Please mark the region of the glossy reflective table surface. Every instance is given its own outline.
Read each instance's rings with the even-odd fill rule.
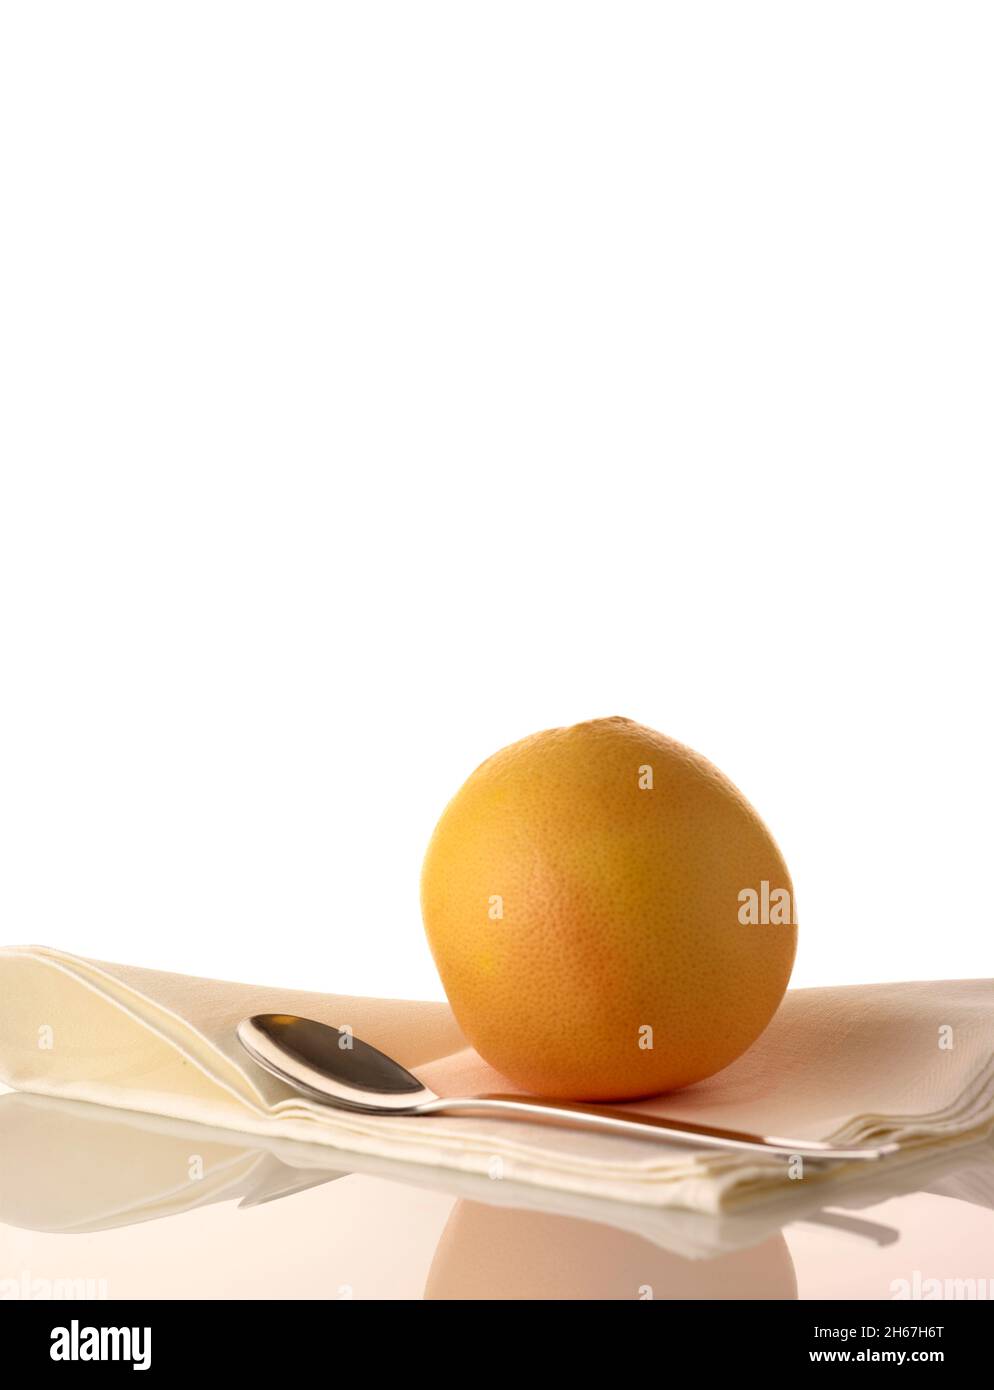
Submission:
[[[123,1298],[378,1299],[543,1298],[622,1299],[994,1298],[994,1141],[972,1146],[930,1161],[918,1172],[840,1192],[792,1193],[787,1203],[716,1218],[675,1211],[658,1212],[517,1188],[502,1183],[338,1155],[84,1105],[9,1093],[0,1095],[0,1299],[68,1297]]]

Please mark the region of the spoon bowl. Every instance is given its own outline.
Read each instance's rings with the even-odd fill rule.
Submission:
[[[245,1051],[264,1069],[301,1091],[336,1107],[374,1113],[410,1113],[438,1097],[392,1058],[353,1035],[351,1031],[290,1014],[260,1014],[242,1020],[236,1032]]]

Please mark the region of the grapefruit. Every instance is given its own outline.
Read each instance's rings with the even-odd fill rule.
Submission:
[[[701,755],[631,720],[615,717],[544,731],[503,749],[476,769],[445,809],[428,846],[422,876],[422,912],[430,945],[455,1018],[479,1054],[518,1088],[546,1096],[594,1100],[630,1099],[688,1086],[726,1067],[750,1046],[770,1021],[787,987],[797,944],[791,880],[778,847],[758,815],[732,783]]]

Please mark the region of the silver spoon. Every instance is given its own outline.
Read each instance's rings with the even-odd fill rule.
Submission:
[[[396,1061],[346,1031],[292,1014],[262,1014],[243,1019],[236,1032],[244,1049],[260,1066],[297,1090],[335,1108],[368,1114],[413,1116],[473,1114],[553,1124],[558,1126],[670,1143],[820,1160],[875,1160],[898,1150],[896,1143],[844,1148],[820,1141],[787,1139],[661,1118],[600,1105],[523,1096],[485,1095],[461,1098],[438,1097]]]

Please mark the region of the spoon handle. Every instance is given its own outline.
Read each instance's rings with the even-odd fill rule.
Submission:
[[[524,1096],[483,1095],[469,1098],[438,1098],[417,1106],[417,1113],[498,1115],[504,1118],[546,1123],[567,1128],[589,1130],[630,1138],[699,1147],[761,1153],[769,1157],[798,1157],[822,1160],[864,1160],[877,1159],[896,1152],[899,1145],[891,1143],[846,1148],[815,1140],[793,1140],[657,1117],[653,1115],[588,1103],[557,1101]]]

